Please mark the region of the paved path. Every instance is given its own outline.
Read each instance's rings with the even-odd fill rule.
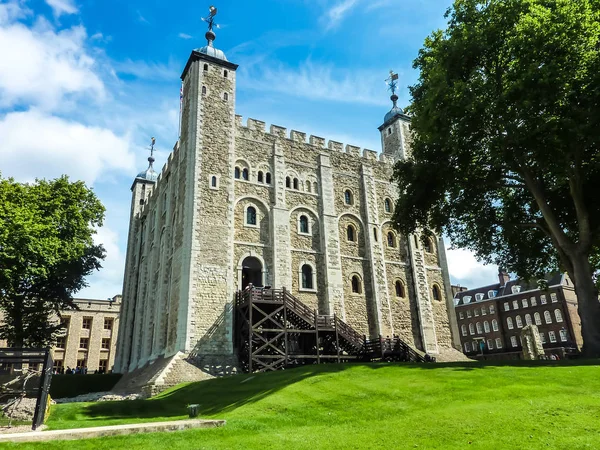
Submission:
[[[130,424],[107,426],[85,428],[45,431],[34,431],[0,435],[0,443],[7,442],[26,442],[60,440],[72,440],[131,434],[153,432],[176,431],[194,428],[211,428],[223,426],[226,422],[223,420],[208,420],[192,419],[186,420]]]

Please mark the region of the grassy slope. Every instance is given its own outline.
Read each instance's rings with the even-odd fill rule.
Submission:
[[[243,375],[181,386],[151,400],[60,405],[54,406],[48,425],[53,429],[185,418],[185,405],[193,402],[201,404],[201,417],[227,419],[227,426],[216,430],[193,430],[175,433],[160,433],[73,442],[33,444],[21,447],[50,449],[71,447],[97,449],[108,448],[149,449],[244,448],[336,449],[369,448],[485,449],[564,448],[600,448],[600,370],[598,365],[573,365],[562,362],[552,365],[485,366],[471,365],[357,365],[353,366],[321,365],[259,375]]]

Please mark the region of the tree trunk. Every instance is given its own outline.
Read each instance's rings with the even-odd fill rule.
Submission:
[[[9,316],[8,319],[14,323],[15,332],[14,337],[14,341],[12,346],[16,348],[22,348],[24,344],[23,314],[24,304],[23,299],[20,295],[16,295],[14,302],[14,306],[12,310],[12,317]]]
[[[581,321],[581,330],[583,341],[582,354],[586,357],[600,357],[600,302],[598,299],[598,293],[592,277],[593,272],[587,256],[578,254],[571,257],[570,259],[572,270],[569,270],[569,275],[573,281],[578,303],[578,311]]]

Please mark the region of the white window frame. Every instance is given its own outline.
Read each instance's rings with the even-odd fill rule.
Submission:
[[[297,215],[297,231],[299,235],[308,236],[312,236],[312,225],[310,216],[307,213],[303,212],[299,212]],[[308,226],[308,232],[302,232],[301,229],[301,217],[303,216],[307,218]]]
[[[485,306],[482,306],[481,309],[481,315],[483,316],[487,315],[487,310]]]
[[[530,305],[533,306],[537,306],[537,300],[535,296],[531,296],[533,297],[530,297]]]
[[[511,342],[511,346],[514,348],[518,347],[518,342],[516,336],[511,336],[510,340]]]
[[[568,335],[567,330],[563,328],[564,329],[559,330],[560,340],[561,342],[565,342],[568,341]]]
[[[497,290],[489,290],[488,293],[488,298],[495,298],[497,295]]]
[[[316,275],[316,269],[315,264],[309,261],[304,261],[299,264],[298,279],[298,288],[299,292],[317,292]],[[303,279],[302,269],[304,265],[310,266],[312,270],[312,284],[313,288],[306,288],[302,287],[302,277]]]
[[[522,307],[524,308],[528,308],[529,306],[528,301],[525,297],[523,300],[522,298]]]
[[[495,319],[493,319],[492,322],[492,330],[495,331],[499,331],[498,321]]]
[[[507,317],[506,322],[507,320],[507,328],[512,330],[514,327],[513,321],[511,317]]]
[[[489,350],[493,350],[494,348],[493,341],[492,339],[488,339],[487,341],[487,345]]]
[[[562,312],[561,310],[557,308],[554,312],[555,319],[557,323],[560,323],[564,321],[563,317]]]
[[[490,325],[488,321],[484,321],[483,325],[484,327],[484,332],[486,333],[490,333]]]
[[[464,296],[463,299],[463,304],[466,304],[471,302],[472,296]]]
[[[479,317],[480,313],[479,315],[479,309],[477,308],[475,308],[473,312],[474,312],[474,315],[475,317]]]
[[[467,318],[471,318],[472,317],[472,313],[470,309],[468,309],[466,313]]]
[[[259,215],[259,209],[256,204],[252,203],[249,203],[244,206],[244,226],[250,228],[259,228],[260,224]],[[249,224],[247,221],[248,216],[247,215],[247,211],[249,207],[253,207],[255,209],[256,213],[256,224]]]
[[[549,341],[552,343],[556,343],[557,342],[556,335],[554,331],[549,331],[548,334]]]
[[[467,326],[464,324],[462,325],[461,326],[461,330],[462,336],[467,336],[468,334],[467,330]]]
[[[465,342],[464,345],[464,349],[466,353],[470,352],[470,347],[469,342]]]
[[[480,301],[483,300],[484,296],[484,294],[482,293],[478,293],[476,294],[475,295],[475,299],[476,301]]]
[[[547,324],[552,324],[552,316],[550,312],[551,311],[546,310],[545,312],[544,310],[544,322]]]
[[[480,322],[477,322],[476,325],[477,334],[483,334],[483,330],[482,326]]]
[[[519,327],[519,329],[523,327],[523,323],[522,319],[520,315],[517,315],[515,318],[515,322],[518,329]]]
[[[464,314],[461,310],[459,313],[459,317],[460,319],[464,319]]]
[[[525,314],[525,324],[528,326],[533,324],[532,317],[531,319],[531,314]]]
[[[545,294],[541,294],[543,295],[540,295],[540,303],[543,305],[547,304],[547,298]]]
[[[220,175],[214,174],[210,174],[209,173],[208,178],[209,189],[214,190],[218,190],[220,185]],[[215,177],[216,179],[216,186],[212,186],[212,178]]]
[[[513,308],[513,310],[515,310],[519,309],[519,305],[518,300],[513,300],[512,304]]]
[[[550,295],[551,299],[551,303],[556,303],[558,302],[558,298],[556,293],[551,293]]]
[[[470,335],[474,335],[475,333],[475,328],[472,322],[471,324],[470,322],[469,327],[469,333]]]
[[[534,322],[536,325],[537,326],[542,325],[543,322],[542,321],[541,316],[539,312],[535,312],[534,315]]]
[[[495,306],[492,304],[490,304],[488,310],[489,308],[489,313],[491,314],[495,314]]]
[[[521,286],[519,285],[513,285],[511,288],[512,295],[513,294],[515,294],[521,292]]]
[[[508,302],[505,302],[504,305],[504,311],[508,311],[510,310],[510,306]]]
[[[495,340],[495,344],[497,349],[501,349],[503,348],[502,343],[502,342],[501,338],[496,338]]]
[[[541,332],[539,334],[540,336],[540,340],[542,344],[548,343],[547,342],[547,341],[545,333]]]

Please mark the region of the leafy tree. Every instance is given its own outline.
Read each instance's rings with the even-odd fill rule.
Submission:
[[[427,38],[414,63],[414,68],[420,69],[420,79],[410,89],[413,138],[411,159],[397,163],[394,176],[399,184],[400,194],[394,218],[402,231],[408,233],[418,228],[443,230],[455,245],[473,250],[480,259],[501,265],[527,279],[540,278],[545,271],[565,269],[576,286],[584,341],[584,354],[600,355],[600,306],[594,276],[600,265],[600,0],[457,0],[446,14],[448,29],[435,31]]]
[[[6,339],[11,346],[24,347],[50,346],[61,324],[51,325],[48,320],[62,309],[76,309],[71,295],[86,286],[84,277],[101,267],[100,262],[105,257],[103,246],[93,244],[94,227],[103,225],[104,208],[94,193],[82,182],[69,182],[68,177],[64,176],[51,181],[38,180],[34,183],[24,184],[0,177],[0,308],[3,318],[0,328],[0,338]]]

